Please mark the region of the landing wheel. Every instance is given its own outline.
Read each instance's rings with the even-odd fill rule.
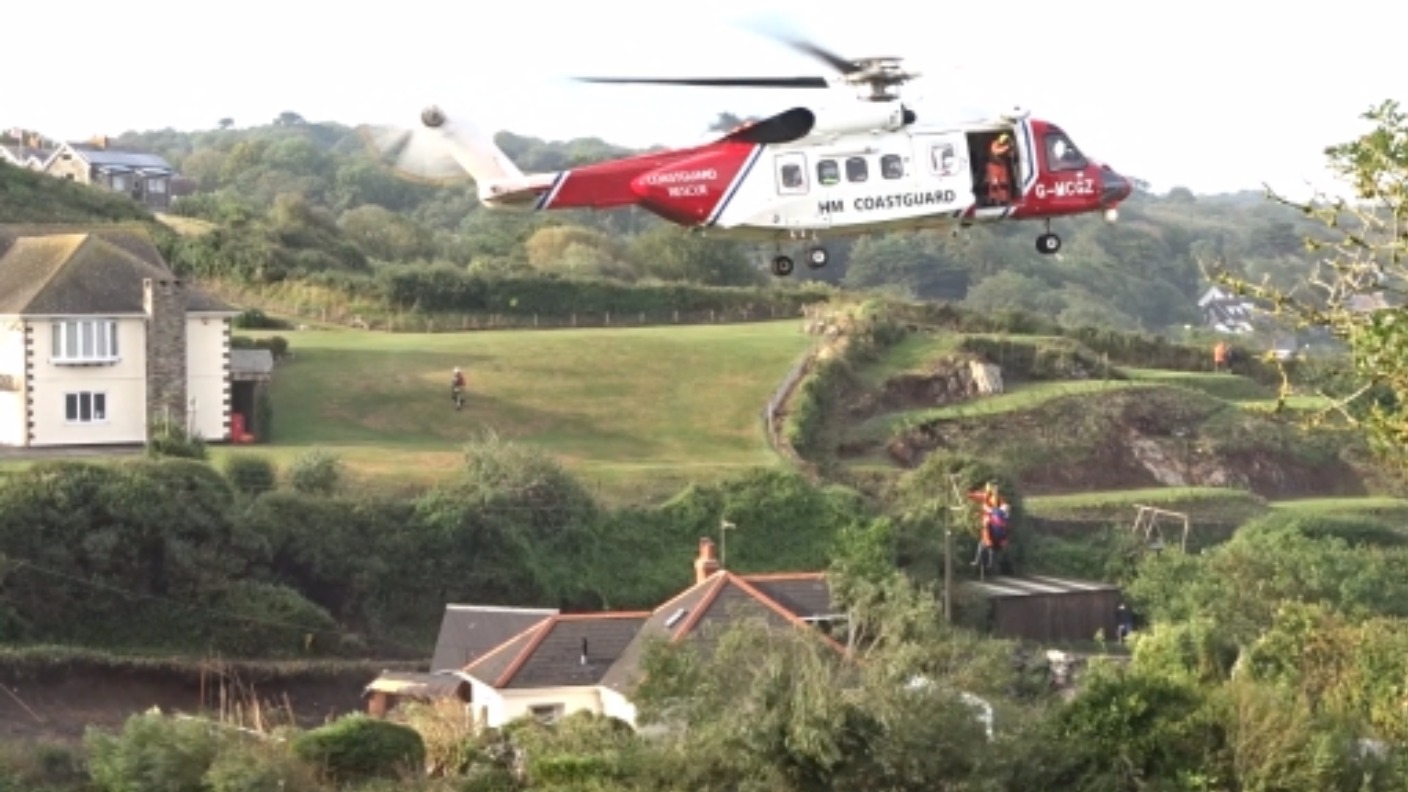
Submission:
[[[822,247],[819,246],[811,248],[808,252],[808,257],[807,262],[809,267],[813,269],[818,269],[823,267],[829,262],[829,256],[827,251]]]
[[[793,273],[794,267],[794,263],[792,259],[785,255],[777,255],[772,261],[772,269],[774,274],[780,277],[785,277]]]
[[[1061,247],[1061,240],[1056,234],[1048,232],[1038,236],[1036,240],[1036,248],[1039,253],[1046,255],[1057,253]]]

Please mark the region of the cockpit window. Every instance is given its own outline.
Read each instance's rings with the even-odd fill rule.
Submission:
[[[1053,171],[1077,170],[1086,167],[1087,161],[1066,135],[1062,132],[1054,131],[1046,133],[1045,140],[1048,168]]]

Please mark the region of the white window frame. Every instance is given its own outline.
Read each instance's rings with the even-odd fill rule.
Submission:
[[[71,391],[64,394],[64,424],[74,426],[83,426],[108,423],[110,411],[106,391]],[[88,419],[83,418],[85,402],[87,407]],[[70,413],[70,403],[74,410]]]
[[[57,365],[115,364],[120,360],[118,321],[111,319],[83,319],[79,320],[59,320],[52,323],[51,362]]]
[[[148,178],[145,182],[146,190],[153,194],[165,194],[167,191],[167,177],[163,176],[154,176]]]

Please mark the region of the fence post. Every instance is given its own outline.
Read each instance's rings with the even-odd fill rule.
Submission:
[[[571,315],[571,324],[573,328],[577,327],[577,316],[574,311]]]
[[[711,324],[716,322],[716,310],[711,308],[709,312],[710,320]]]
[[[535,328],[539,327],[539,315],[535,312],[533,316],[533,324]]]
[[[645,313],[641,312],[639,315],[639,324],[644,326],[645,322]]]
[[[679,322],[679,312],[677,308],[673,312],[673,322],[678,325]]]
[[[605,313],[605,318],[604,322],[605,326],[610,326],[611,322],[611,316],[609,311]]]

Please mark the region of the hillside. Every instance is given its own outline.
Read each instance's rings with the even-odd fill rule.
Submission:
[[[1360,434],[1334,419],[1311,429],[1305,420],[1328,404],[1309,390],[1286,395],[1277,410],[1279,374],[1271,364],[1245,359],[1230,372],[1213,372],[1205,349],[1094,332],[1054,335],[1019,331],[1000,333],[960,325],[973,319],[959,316],[946,326],[880,310],[848,331],[860,340],[817,364],[790,406],[789,433],[804,458],[833,480],[856,486],[886,501],[901,497],[912,478],[928,468],[977,461],[1016,487],[1042,535],[1085,537],[1111,523],[1128,529],[1140,504],[1187,513],[1201,532],[1201,542],[1218,541],[1248,519],[1275,510],[1309,514],[1408,516],[1402,483],[1374,458]],[[998,367],[1002,392],[985,396],[979,392],[974,363]],[[1300,379],[1310,380],[1337,365],[1330,359],[1299,362]]]
[[[0,223],[74,223],[99,222],[154,221],[152,214],[125,196],[92,189],[19,168],[0,161]]]

